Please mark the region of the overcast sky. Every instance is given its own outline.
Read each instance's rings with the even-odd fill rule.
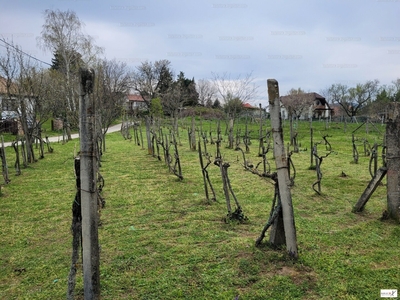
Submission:
[[[301,88],[306,91],[320,92],[334,83],[342,83],[351,86],[370,80],[377,79],[383,84],[389,84],[400,76],[400,0],[289,0],[285,1],[199,0],[153,0],[141,1],[115,0],[111,1],[101,0],[0,0],[0,36],[16,43],[25,51],[42,60],[51,63],[52,54],[43,52],[37,46],[36,37],[40,35],[44,21],[43,13],[46,9],[73,10],[85,25],[85,32],[94,37],[97,45],[105,48],[106,58],[124,61],[133,68],[145,60],[169,59],[176,74],[183,70],[187,78],[204,79],[212,77],[212,72],[220,74],[227,72],[233,78],[252,72],[259,89],[260,98],[254,100],[254,104],[267,102],[266,81],[269,77],[279,81],[281,95],[285,95],[291,88]]]

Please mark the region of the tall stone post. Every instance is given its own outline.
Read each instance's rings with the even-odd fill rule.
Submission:
[[[277,173],[279,193],[282,207],[283,224],[287,251],[292,257],[297,258],[298,254],[296,231],[294,217],[291,194],[289,186],[290,180],[288,170],[287,171],[288,165],[287,158],[285,152],[285,145],[283,139],[283,132],[280,112],[279,93],[279,89],[278,82],[274,79],[268,79],[267,81],[269,102],[270,108],[273,141],[274,143],[273,152],[275,159]],[[278,217],[273,226],[278,228],[272,229],[273,235],[282,226]]]
[[[388,121],[386,125],[386,141],[387,151],[386,155],[387,165],[387,209],[389,218],[400,221],[400,107],[399,103],[393,103],[392,106],[391,113],[389,116]]]
[[[93,90],[94,78],[94,70],[80,69],[80,76],[80,151],[81,200],[82,224],[82,248],[84,287],[84,300],[95,300],[100,299],[100,280],[98,230],[97,193],[96,174],[97,168],[96,137],[95,103],[93,97],[89,97]]]

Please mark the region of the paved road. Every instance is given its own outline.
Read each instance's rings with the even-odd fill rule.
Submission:
[[[121,124],[117,124],[117,125],[110,126],[107,132],[108,133],[110,133],[120,131],[121,127]],[[52,136],[54,137],[49,137],[49,141],[52,142],[57,142],[62,141],[62,136]],[[79,138],[79,134],[77,133],[71,135],[72,139],[75,139]],[[5,141],[4,146],[7,147],[11,146],[12,143],[10,142],[6,142]]]

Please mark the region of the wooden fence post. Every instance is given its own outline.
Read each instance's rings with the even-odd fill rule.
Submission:
[[[81,187],[82,234],[82,248],[84,287],[84,300],[94,300],[100,298],[100,280],[98,230],[97,189],[96,172],[98,166],[97,161],[95,119],[95,103],[93,97],[89,97],[93,90],[94,78],[94,70],[80,69],[80,122],[80,165]]]
[[[273,151],[276,165],[279,191],[282,207],[282,214],[286,245],[288,253],[294,258],[298,258],[298,253],[296,233],[292,200],[289,186],[290,182],[288,171],[288,165],[285,153],[285,147],[283,139],[283,134],[280,111],[279,87],[278,82],[274,79],[268,79],[267,81],[269,102],[271,115],[272,132],[274,144]],[[276,222],[277,227],[279,225],[279,216]]]

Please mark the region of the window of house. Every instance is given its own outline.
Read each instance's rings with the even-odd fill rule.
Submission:
[[[17,111],[17,102],[16,100],[11,98],[7,99],[2,98],[2,111]]]

